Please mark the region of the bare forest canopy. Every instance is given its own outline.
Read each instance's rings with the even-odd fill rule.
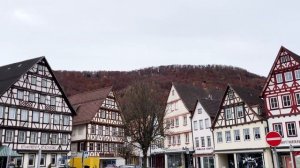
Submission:
[[[257,89],[261,89],[266,79],[267,78],[248,72],[247,70],[240,68],[231,66],[219,65],[169,65],[167,66],[152,67],[130,71],[81,71],[55,71],[55,75],[68,96],[76,94],[81,92],[100,88],[113,85],[114,89],[117,93],[122,94],[127,87],[138,81],[154,82],[159,85],[166,96],[164,99],[166,98],[171,86],[172,82],[185,83],[201,87],[205,80],[207,88],[217,88],[224,89],[228,83]]]

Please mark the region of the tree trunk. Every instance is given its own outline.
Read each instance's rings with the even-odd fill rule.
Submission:
[[[143,166],[141,167],[146,168],[147,168],[147,149],[145,150],[143,150],[143,156],[142,161],[143,163],[142,164]]]

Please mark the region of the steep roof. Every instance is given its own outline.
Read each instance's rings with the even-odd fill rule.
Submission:
[[[266,81],[262,90],[260,94],[260,96],[263,96],[263,94],[265,91],[271,78],[272,72],[273,72],[276,65],[276,63],[279,58],[281,53],[284,52],[288,53],[289,57],[290,56],[296,61],[300,63],[300,56],[289,50],[283,46],[281,46],[272,66],[270,71],[267,77]]]
[[[183,84],[173,83],[173,85],[187,108],[190,112],[193,112],[195,107],[195,103],[197,100],[198,99],[204,99],[209,98],[216,99],[220,99],[222,95],[222,93],[220,90],[216,89],[212,89],[204,88],[206,89],[195,87],[195,86]]]
[[[23,74],[24,74],[37,63],[43,59],[45,58],[43,57],[38,57],[36,58],[35,58],[19,62],[3,66],[0,67],[0,95],[4,94],[10,87],[20,79]]]
[[[63,98],[64,98],[66,103],[70,109],[72,114],[76,115],[76,114],[65,94],[59,83],[56,78],[52,70],[45,57],[44,56],[22,61],[20,62],[10,64],[3,66],[0,67],[0,95],[2,95],[14,84],[26,73],[36,64],[41,61],[44,61],[46,65],[56,84],[62,94]]]
[[[215,118],[216,114],[217,115],[219,107],[221,100],[222,99],[217,99],[219,100],[215,99],[211,100],[212,99],[205,99],[201,98],[203,99],[198,99],[198,100],[208,114],[211,118]]]
[[[264,100],[260,99],[259,94],[260,96],[260,91],[252,88],[242,87],[234,85],[229,85],[243,100],[245,102],[250,106],[257,105],[262,105]]]
[[[102,104],[108,95],[112,90],[112,87],[104,87],[106,88],[96,89],[98,90],[89,91],[77,94],[69,97],[69,99],[71,103],[76,110],[77,114],[74,118],[73,121],[73,125],[78,125],[88,123],[93,119],[99,110]]]

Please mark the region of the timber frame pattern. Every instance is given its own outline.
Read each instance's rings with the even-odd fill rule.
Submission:
[[[72,126],[72,117],[75,113],[53,73],[49,65],[44,57],[37,58],[1,67],[0,68],[3,73],[8,74],[7,80],[7,89],[1,90],[0,105],[0,135],[2,144],[9,146],[13,149],[21,153],[36,151],[40,148],[45,152],[51,152],[68,153],[70,150]],[[10,80],[12,75],[15,80]]]

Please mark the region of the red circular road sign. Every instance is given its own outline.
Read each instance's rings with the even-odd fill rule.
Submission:
[[[279,145],[281,143],[282,139],[281,135],[277,132],[275,131],[271,131],[273,132],[269,132],[266,136],[266,140],[269,145],[275,147]]]

